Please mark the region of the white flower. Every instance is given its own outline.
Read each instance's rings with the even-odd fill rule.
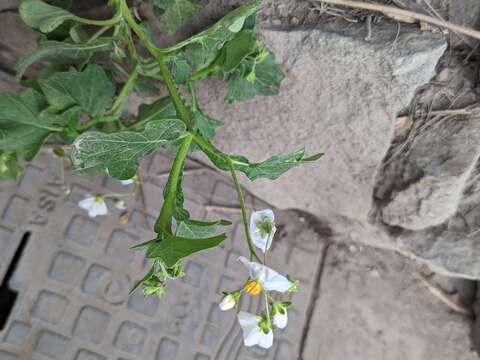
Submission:
[[[255,246],[259,248],[262,252],[266,252],[270,247],[276,230],[274,219],[274,212],[270,209],[266,209],[251,213],[249,231],[253,242]]]
[[[290,289],[294,284],[282,275],[264,265],[254,262],[249,261],[248,259],[242,256],[238,260],[248,268],[251,279],[258,283],[261,287],[263,289],[267,291],[275,291],[283,293]],[[250,288],[257,290],[257,288],[251,285],[252,281],[248,281],[246,285]],[[253,295],[257,294],[256,290]],[[250,291],[246,287],[245,290]]]
[[[238,314],[238,320],[243,332],[244,341],[244,345],[248,347],[252,346],[257,345],[263,348],[267,349],[271,347],[273,343],[273,333],[270,328],[266,334],[260,326],[262,319],[261,317],[247,312],[240,311]]]
[[[277,327],[282,329],[286,327],[288,320],[287,311],[288,310],[284,309],[284,314],[278,312],[273,316],[272,323]]]
[[[104,200],[103,196],[99,195],[94,196],[87,194],[86,198],[82,200],[78,203],[79,207],[88,211],[88,215],[93,218],[100,215],[105,215],[108,213],[108,209]]]
[[[235,297],[231,294],[227,294],[222,300],[219,304],[220,310],[225,311],[229,310],[235,307],[236,303]]]
[[[119,210],[126,210],[126,202],[124,200],[120,199],[114,199],[113,202],[114,206]]]

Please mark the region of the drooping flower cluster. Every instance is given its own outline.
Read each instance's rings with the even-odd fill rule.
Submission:
[[[273,345],[273,332],[274,328],[284,329],[288,320],[287,309],[291,306],[291,302],[275,300],[269,292],[285,293],[297,290],[297,284],[258,261],[251,261],[242,256],[238,259],[248,270],[249,276],[242,288],[225,294],[219,306],[222,311],[230,310],[237,307],[240,297],[244,294],[251,296],[256,296],[263,293],[265,298],[265,311],[258,315],[242,311],[239,311],[237,317],[243,332],[244,341],[244,345],[249,347],[257,345],[268,350]],[[251,215],[249,230],[253,244],[265,253],[269,250],[276,230],[273,211],[268,209],[255,212]]]

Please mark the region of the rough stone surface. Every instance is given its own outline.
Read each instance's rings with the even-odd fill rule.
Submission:
[[[455,275],[476,279],[480,278],[478,219],[478,167],[480,131],[479,121],[480,110],[476,104],[478,100],[474,89],[476,84],[471,74],[477,72],[477,66],[462,66],[463,58],[451,57],[429,87],[421,92],[411,110],[410,118],[398,124],[391,146],[378,173],[371,216],[373,221],[393,231],[398,246],[408,253],[427,262],[431,267],[446,274]]]
[[[297,208],[308,211],[331,224],[336,237],[368,241],[377,245],[396,247],[367,222],[377,170],[389,146],[393,133],[396,114],[408,106],[416,89],[432,77],[438,60],[445,50],[445,41],[437,35],[406,30],[397,37],[390,31],[377,28],[371,41],[367,42],[355,35],[356,30],[351,28],[343,34],[315,30],[287,32],[264,30],[261,35],[274,52],[287,76],[277,97],[263,97],[231,105],[221,103],[225,90],[221,84],[209,83],[199,91],[201,104],[206,112],[226,121],[226,125],[219,130],[216,145],[229,152],[245,154],[255,161],[279,153],[295,150],[304,146],[310,154],[321,151],[327,154],[316,164],[296,169],[283,176],[273,184],[269,181],[244,182],[245,186],[259,196],[281,208]]]
[[[399,360],[403,359],[416,360],[473,360],[478,358],[474,351],[469,351],[469,329],[462,315],[453,313],[435,297],[415,278],[416,268],[402,257],[394,253],[362,247],[329,246],[324,264],[318,296],[315,306],[303,356],[303,360],[341,360],[346,359],[367,360]]]

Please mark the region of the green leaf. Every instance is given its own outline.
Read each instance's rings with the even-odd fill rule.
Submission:
[[[200,111],[197,111],[193,113],[195,121],[195,125],[196,129],[200,132],[203,137],[209,141],[213,140],[215,136],[215,132],[217,127],[224,125],[224,122],[222,121],[210,118]]]
[[[154,0],[155,13],[160,22],[164,25],[167,33],[172,34],[176,32],[180,28],[196,14],[201,10],[201,6],[192,2],[189,0]]]
[[[139,106],[138,119],[140,121],[144,121],[146,122],[154,120],[160,120],[160,119],[176,117],[176,113],[175,108],[169,96],[159,99],[151,104],[143,104]]]
[[[145,282],[147,281],[154,275],[155,271],[155,267],[153,264],[150,268],[150,269],[143,278],[137,281],[132,288],[129,293],[129,295],[133,294],[136,289]]]
[[[203,238],[207,238],[213,235],[219,226],[227,226],[233,224],[227,220],[222,220],[207,222],[192,220],[187,220],[178,223],[176,231],[175,236],[179,237],[200,239]]]
[[[147,258],[152,258],[161,260],[167,267],[172,267],[180,260],[200,251],[215,247],[217,246],[228,237],[224,234],[203,239],[197,239],[178,237],[166,234],[164,234],[162,239],[151,245],[147,253]]]
[[[52,125],[56,119],[48,114],[40,112],[42,103],[37,93],[32,90],[27,90],[22,96],[6,93],[0,94],[0,150],[8,152],[16,152],[21,153],[29,162],[36,154],[41,146],[52,130]]]
[[[225,16],[212,26],[197,34],[167,49],[169,55],[177,58],[177,60],[183,59],[188,61],[189,65],[196,71],[200,70],[205,68],[213,62],[221,52],[223,46],[229,41],[234,38],[237,33],[249,23],[248,18],[253,17],[260,3],[259,1],[253,1],[234,10]]]
[[[274,156],[260,163],[253,163],[246,165],[239,163],[234,165],[236,169],[245,173],[248,178],[252,181],[261,178],[265,178],[273,180],[277,179],[281,175],[291,169],[300,165],[311,163],[317,161],[324,154],[317,154],[309,157],[305,157],[304,150],[299,150],[292,153]]]
[[[255,49],[256,41],[251,31],[243,31],[238,33],[235,37],[224,46],[225,56],[225,60],[223,66],[223,71],[228,73],[235,69],[247,56],[253,53]]]
[[[112,177],[121,180],[131,179],[137,173],[138,161],[169,141],[176,140],[185,130],[185,125],[181,120],[175,119],[164,119],[147,123],[143,132],[124,131],[115,133],[108,134],[94,131],[85,133],[78,137],[73,146],[73,150],[71,154],[72,163],[75,170],[82,171],[90,169],[101,168],[107,170]]]
[[[17,154],[11,154],[5,153],[0,151],[0,180],[9,180],[16,181],[16,180],[23,169],[21,165],[18,163]]]
[[[185,83],[189,80],[192,70],[190,66],[187,61],[183,59],[178,59],[180,60],[173,61],[172,68],[172,74],[177,83],[181,84]]]
[[[19,7],[20,16],[25,23],[31,27],[39,30],[44,33],[48,33],[54,30],[65,21],[75,19],[75,15],[61,8],[53,6],[39,0],[24,0]]]
[[[260,178],[265,178],[274,180],[287,171],[297,166],[314,162],[321,158],[322,154],[320,153],[309,157],[305,157],[304,150],[300,150],[287,154],[273,156],[262,162],[258,163],[251,163],[246,157],[237,155],[228,155],[215,148],[212,144],[196,134],[194,141],[209,158],[216,167],[224,171],[230,171],[230,161],[234,169],[243,172],[249,179],[253,181]]]
[[[235,70],[228,78],[228,92],[225,100],[229,102],[246,100],[258,95],[269,96],[278,94],[279,88],[284,76],[278,68],[276,64],[274,55],[263,48],[261,54],[254,58],[250,57],[245,58]]]
[[[24,57],[16,64],[15,69],[17,73],[17,79],[21,79],[27,68],[35,62],[40,61],[45,61],[56,64],[73,64],[77,65],[83,63],[91,57],[95,52],[112,50],[113,46],[113,42],[112,39],[102,38],[87,44],[75,44],[57,41],[44,41],[39,44],[39,46]]]
[[[73,71],[56,73],[45,79],[39,80],[39,84],[49,103],[56,108],[62,110],[75,104],[79,105],[88,114],[93,117],[99,117],[103,115],[112,102],[115,94],[115,87],[109,79],[102,67],[95,64],[91,64],[82,72],[75,72]]]

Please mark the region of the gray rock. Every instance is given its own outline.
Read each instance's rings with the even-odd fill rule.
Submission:
[[[206,112],[226,121],[226,125],[219,130],[216,144],[227,152],[245,154],[255,162],[275,154],[295,150],[304,146],[309,153],[326,152],[325,156],[316,164],[292,170],[274,182],[268,181],[242,182],[246,187],[260,197],[280,208],[298,208],[309,212],[329,223],[337,239],[353,239],[384,247],[396,248],[396,243],[367,222],[377,170],[389,146],[393,133],[396,114],[408,106],[417,88],[430,80],[434,73],[434,69],[446,46],[442,36],[406,29],[396,38],[396,32],[376,28],[370,41],[365,43],[363,28],[354,27],[342,34],[318,30],[286,32],[263,30],[261,34],[269,48],[273,50],[286,75],[280,94],[275,97],[262,97],[228,106],[221,101],[225,93],[224,85],[213,82],[208,83],[199,90],[201,104]]]

